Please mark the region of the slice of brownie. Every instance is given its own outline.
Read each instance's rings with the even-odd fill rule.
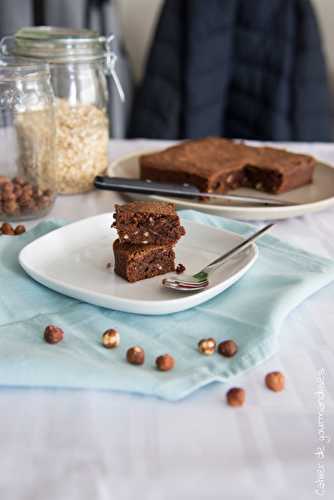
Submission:
[[[287,151],[274,148],[264,147],[257,149],[258,155],[256,162],[251,161],[246,165],[244,169],[247,180],[246,185],[255,189],[271,193],[282,193],[303,186],[312,182],[316,162],[314,158],[307,155],[291,153]]]
[[[116,227],[119,237],[120,243],[167,245],[165,244],[173,245],[185,234],[185,230],[180,224],[180,220],[177,214],[173,203],[141,201],[120,205],[116,205],[114,217],[115,221],[114,226]]]
[[[292,153],[280,149],[249,146],[221,138],[208,138],[187,141],[160,152],[140,156],[140,174],[142,179],[180,184],[186,183],[196,185],[202,192],[223,192],[245,186],[273,193],[285,192],[312,182],[315,160],[310,156]]]
[[[122,244],[118,239],[114,241],[113,247],[115,263],[115,272],[120,276],[130,282],[134,282],[160,275],[170,272],[175,271],[175,254],[172,246],[168,245],[145,245]]]

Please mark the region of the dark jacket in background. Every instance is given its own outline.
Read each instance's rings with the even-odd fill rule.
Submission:
[[[325,64],[317,22],[309,0],[165,0],[149,57],[142,86],[139,90],[131,119],[130,136],[170,139],[183,138],[194,138],[211,135],[254,139],[292,141],[327,141],[331,139],[329,91]]]

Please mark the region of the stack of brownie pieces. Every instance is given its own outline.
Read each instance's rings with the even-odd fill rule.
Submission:
[[[115,221],[113,225],[118,233],[118,237],[113,246],[115,265],[115,272],[129,282],[134,282],[170,272],[175,270],[175,258],[174,247],[178,240],[185,234],[185,230],[181,225],[173,203],[138,201],[122,205],[116,205],[114,216]]]

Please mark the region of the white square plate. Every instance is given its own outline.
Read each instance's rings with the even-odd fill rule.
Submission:
[[[88,303],[116,310],[140,314],[157,315],[172,313],[188,309],[208,300],[225,290],[241,278],[254,263],[258,255],[258,250],[254,244],[245,251],[229,261],[213,274],[208,288],[201,292],[183,293],[165,289],[161,286],[162,277],[160,276],[130,284],[113,272],[113,258],[112,245],[117,236],[116,230],[110,228],[113,221],[112,214],[107,213],[73,223],[51,232],[27,245],[19,254],[19,261],[24,270],[35,280],[56,291]],[[193,222],[182,221],[187,233],[176,246],[176,262],[186,265],[186,272],[192,274],[198,271],[210,262],[242,241],[241,237],[233,233]],[[107,269],[108,262],[112,262],[112,267]]]

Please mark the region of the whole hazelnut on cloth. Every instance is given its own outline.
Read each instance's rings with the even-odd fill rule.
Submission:
[[[235,407],[241,406],[244,404],[245,400],[245,390],[241,388],[232,388],[226,393],[226,397],[228,405]]]
[[[54,344],[58,343],[63,340],[64,336],[64,333],[62,329],[56,326],[52,325],[48,325],[45,329],[44,334],[44,338],[46,342],[50,344]]]
[[[277,371],[273,371],[275,372],[268,373],[265,378],[265,383],[268,389],[269,389],[275,392],[279,392],[283,390],[285,386],[285,378],[284,376],[281,372]]]
[[[114,329],[108,329],[103,333],[102,338],[102,343],[105,348],[111,349],[119,346],[120,344],[120,336],[118,332]]]
[[[232,357],[237,353],[238,349],[237,344],[232,340],[227,340],[220,343],[219,343],[218,347],[218,351],[222,356],[227,357]]]
[[[156,366],[159,371],[168,371],[174,368],[175,364],[175,361],[173,357],[169,354],[163,354],[165,355],[161,355],[156,358]]]
[[[12,224],[7,223],[3,223],[1,227],[1,233],[5,235],[14,235],[15,233],[14,228],[10,225]]]
[[[198,349],[200,353],[207,355],[212,355],[215,351],[216,347],[216,343],[215,339],[211,338],[207,338],[209,339],[203,339],[198,342]]]
[[[20,235],[26,232],[26,229],[24,225],[18,225],[17,227],[16,225],[15,231],[15,235]]]
[[[141,347],[137,346],[136,346],[129,348],[126,355],[127,360],[130,364],[137,365],[141,365],[144,363],[145,359],[145,355],[144,351]]]

